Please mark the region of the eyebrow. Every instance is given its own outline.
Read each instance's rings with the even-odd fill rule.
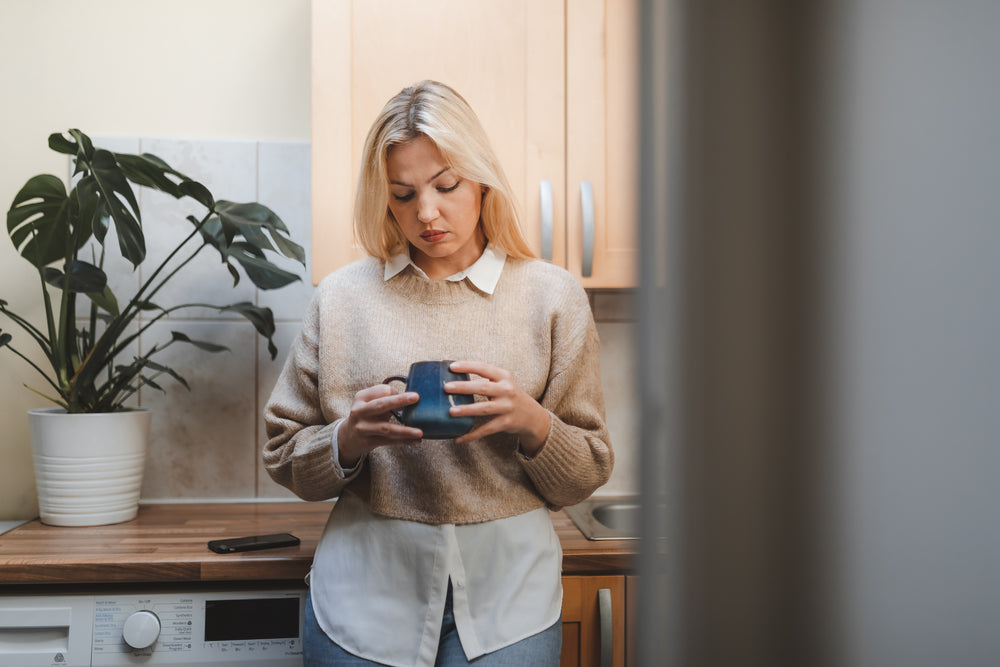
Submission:
[[[446,172],[452,169],[452,166],[447,166],[435,174],[427,181],[428,183],[433,181]],[[404,182],[389,180],[390,184],[402,186],[407,187],[413,187],[408,183],[404,183]]]

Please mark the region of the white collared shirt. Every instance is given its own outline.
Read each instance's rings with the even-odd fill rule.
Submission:
[[[484,523],[431,525],[373,515],[362,500],[348,491],[336,502],[319,543],[310,576],[310,590],[317,621],[325,633],[346,651],[366,659],[396,667],[431,667],[435,664],[449,580],[452,585],[453,614],[462,647],[468,661],[543,631],[559,620],[562,602],[561,573],[562,552],[547,509],[541,508],[513,517]]]
[[[489,244],[479,259],[467,268],[444,279],[457,282],[467,278],[478,290],[492,295],[499,280],[506,260],[506,254]],[[427,278],[426,273],[415,264],[407,251],[393,256],[385,265],[384,279],[388,280],[404,270],[407,266],[411,266],[423,277]]]
[[[399,667],[434,666],[449,580],[452,584],[454,618],[463,649],[469,660],[509,645],[548,628],[560,618],[562,599],[561,574],[562,552],[547,509],[543,508],[509,518],[470,525],[433,525],[373,515],[363,501],[348,491],[337,501],[320,540],[309,579],[313,605],[319,625],[330,638],[346,650],[365,659]],[[494,293],[506,261],[506,254],[489,246],[472,266],[445,279],[455,281],[467,280],[485,295]],[[384,277],[387,281],[409,266],[422,273],[405,252],[387,261]],[[339,467],[336,429],[333,438],[333,456],[337,470],[347,478],[353,471]]]

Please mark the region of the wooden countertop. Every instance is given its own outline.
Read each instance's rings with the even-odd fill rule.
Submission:
[[[0,585],[17,584],[177,583],[181,582],[300,581],[306,575],[332,503],[281,502],[259,503],[154,504],[141,506],[137,519],[125,523],[93,527],[54,527],[34,520],[0,536]],[[634,572],[635,541],[588,541],[563,512],[552,512],[553,524],[563,546],[565,574],[610,574]],[[300,538],[300,546],[218,555],[205,546],[209,539],[289,532]]]

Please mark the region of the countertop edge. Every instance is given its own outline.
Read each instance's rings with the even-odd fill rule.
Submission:
[[[286,504],[270,503],[212,504],[213,516],[200,515],[201,507],[146,506],[135,521],[85,531],[47,526],[37,520],[25,523],[0,537],[0,591],[40,585],[161,584],[198,584],[279,581],[303,585],[331,505],[293,501]],[[550,513],[563,550],[563,575],[626,575],[635,573],[637,542],[626,540],[588,541],[563,511]],[[213,554],[204,545],[207,535],[215,537],[282,532],[288,529],[302,539],[301,546],[235,554]],[[92,548],[102,538],[122,545],[121,550]],[[89,540],[93,552],[72,547],[75,540]]]

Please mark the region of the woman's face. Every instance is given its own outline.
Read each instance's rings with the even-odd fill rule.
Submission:
[[[411,258],[431,279],[441,279],[471,266],[481,255],[486,246],[486,238],[479,221],[484,188],[480,184],[461,178],[445,161],[435,143],[422,135],[412,141],[392,147],[387,154],[387,169],[390,189],[389,208],[394,218],[411,246]]]

